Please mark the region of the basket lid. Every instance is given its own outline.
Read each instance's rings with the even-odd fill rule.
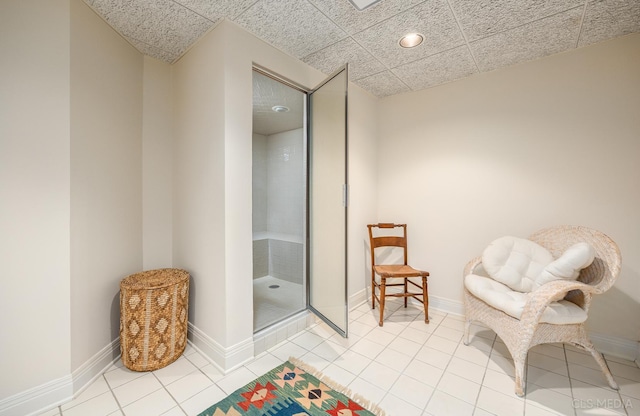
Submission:
[[[185,281],[188,282],[189,277],[189,273],[183,269],[169,268],[144,271],[127,276],[121,282],[119,286],[130,289],[152,289],[172,286]]]

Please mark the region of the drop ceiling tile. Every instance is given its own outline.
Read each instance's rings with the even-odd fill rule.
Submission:
[[[314,4],[327,16],[345,30],[348,34],[353,34],[361,31],[423,2],[425,0],[386,0],[380,1],[365,10],[359,11],[347,0],[309,0]]]
[[[390,71],[385,71],[356,81],[354,82],[377,97],[383,97],[410,91],[409,87],[407,86]]]
[[[224,18],[233,19],[246,10],[256,2],[256,0],[218,0],[214,1],[208,0],[174,0],[175,2],[180,4],[208,19],[214,21]]]
[[[164,23],[164,19],[168,14],[168,10],[166,9],[169,5],[166,0],[161,0],[158,4],[150,0],[134,0],[126,3],[125,7],[117,10],[119,18],[125,18],[128,24],[127,29],[132,31],[125,34],[128,36],[135,36],[139,37],[144,36],[145,31],[152,31],[160,29]],[[109,17],[113,16],[113,14],[106,16]]]
[[[418,90],[431,87],[466,77],[478,72],[474,61],[469,51],[468,47],[464,45],[426,58],[403,65],[392,70],[399,78],[413,90]]]
[[[304,62],[323,72],[328,75],[332,73],[346,63],[349,62],[349,78],[354,81],[383,71],[387,68],[368,52],[349,37],[303,58]]]
[[[354,35],[354,39],[389,68],[391,68],[426,57],[430,55],[462,45],[464,40],[446,0],[430,0]],[[401,37],[409,32],[419,32],[425,36],[424,42],[416,48],[406,49],[399,46],[398,42]]]
[[[640,1],[636,0],[592,0],[587,5],[582,30],[578,46],[584,46],[623,35],[640,32]]]
[[[230,19],[269,43],[327,73],[349,60],[351,64],[351,79],[379,97],[405,92],[420,85],[434,85],[470,71],[468,58],[457,48],[468,43],[479,71],[491,70],[627,34],[640,32],[640,0],[382,0],[360,12],[347,0],[84,0],[110,25],[142,53],[167,62],[174,62],[195,42],[223,18]],[[414,49],[401,49],[397,43],[398,39],[408,31],[418,31],[426,36],[425,43]],[[450,66],[449,58],[460,52],[461,64]]]
[[[342,39],[347,36],[345,32],[307,1],[293,0],[260,0],[237,18],[234,21],[260,38],[280,49],[298,58],[302,58]]]
[[[145,12],[145,19],[131,36],[138,40],[166,51],[172,51],[180,55],[191,45],[214,25],[214,22],[204,18],[196,13],[170,0],[134,0],[138,3],[142,4]]]
[[[577,40],[583,9],[579,7],[574,9],[507,31],[470,43],[471,50],[481,71],[488,71],[522,62],[537,59],[555,53],[561,52],[575,47]]]
[[[497,33],[540,19],[559,13],[578,6],[584,6],[584,0],[461,0],[450,0],[454,11],[468,40],[473,41]]]
[[[88,5],[102,16],[106,15],[113,11],[119,10],[123,10],[127,8],[131,2],[131,0],[84,0]]]
[[[143,54],[157,59],[169,63],[176,61],[180,57],[179,53],[168,51],[163,50],[133,38],[127,38],[128,41],[139,51]]]
[[[124,37],[132,36],[145,19],[145,10],[143,2],[120,0],[95,0],[87,2],[108,24]]]

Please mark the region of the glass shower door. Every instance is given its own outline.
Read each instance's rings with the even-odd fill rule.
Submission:
[[[309,308],[342,335],[346,337],[348,332],[347,265],[347,252],[346,239],[348,190],[347,183],[347,67],[345,66],[309,94],[309,215]]]

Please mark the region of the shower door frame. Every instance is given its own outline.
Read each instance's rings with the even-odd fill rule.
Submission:
[[[306,121],[308,150],[307,189],[307,238],[307,304],[309,309],[343,337],[348,338],[348,254],[347,250],[348,244],[347,234],[348,226],[348,203],[349,199],[348,176],[348,64],[345,64],[324,80],[307,94],[307,117]],[[313,95],[329,85],[344,73],[344,83],[340,91],[344,97],[338,97],[338,101],[344,100],[340,105],[344,105],[344,132],[343,150],[344,160],[343,164],[344,174],[340,183],[333,182],[334,188],[331,195],[338,194],[343,208],[343,218],[340,219],[344,224],[343,237],[343,246],[341,251],[343,256],[343,269],[344,277],[343,286],[338,289],[343,290],[342,305],[336,305],[344,308],[343,312],[342,323],[336,323],[322,309],[328,309],[323,305],[314,306],[312,302],[314,297],[312,292],[313,288],[314,270],[312,263],[313,257],[311,253],[311,241],[313,228],[311,222],[313,211],[311,204],[313,188],[311,181],[313,174],[313,160],[312,153],[316,147],[312,131]],[[323,276],[323,278],[334,279],[340,276],[335,276]],[[337,287],[342,282],[335,282]],[[335,135],[341,134],[334,130]],[[324,259],[329,262],[333,259]]]
[[[303,260],[305,277],[303,277],[305,284],[306,309],[312,312],[342,336],[346,338],[348,334],[348,312],[347,237],[348,201],[348,101],[347,97],[348,83],[348,63],[340,68],[313,89],[307,88],[291,80],[281,76],[259,65],[254,63],[252,68],[255,72],[288,86],[305,94],[304,102],[305,108],[303,124],[304,139],[304,145],[306,149],[305,170],[306,179],[305,210],[305,227],[303,231],[305,244],[304,251],[306,256]],[[320,311],[311,305],[311,281],[313,277],[310,268],[311,253],[310,249],[311,243],[310,238],[310,212],[311,186],[310,182],[311,172],[310,162],[311,158],[311,134],[310,130],[311,104],[311,95],[343,72],[345,73],[344,99],[345,110],[344,119],[345,128],[344,135],[344,181],[342,185],[342,202],[344,210],[344,326],[338,325],[332,321]]]

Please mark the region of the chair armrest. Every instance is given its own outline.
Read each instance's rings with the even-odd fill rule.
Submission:
[[[537,325],[542,315],[549,304],[562,299],[571,291],[576,290],[583,292],[585,301],[584,305],[580,305],[583,309],[588,308],[592,295],[600,292],[597,289],[580,281],[566,280],[557,280],[544,284],[529,294],[529,298],[524,307],[520,320],[524,328],[528,328],[531,325]]]
[[[468,275],[472,274],[476,267],[480,265],[483,259],[479,256],[470,260],[466,265],[463,272],[463,278]]]

